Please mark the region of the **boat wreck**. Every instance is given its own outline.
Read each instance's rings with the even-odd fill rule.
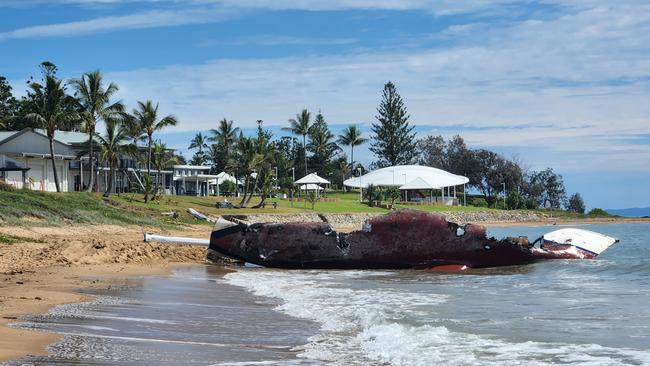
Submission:
[[[361,230],[346,233],[336,232],[327,222],[265,223],[248,224],[232,219],[218,218],[210,239],[209,250],[234,259],[266,267],[293,269],[424,269],[435,268],[454,269],[491,267],[524,264],[546,259],[589,259],[595,257],[618,240],[598,233],[577,229],[563,229],[547,234],[532,242],[526,237],[509,237],[499,240],[487,237],[485,227],[475,224],[459,225],[445,220],[444,216],[413,210],[402,210],[373,218],[365,222]]]

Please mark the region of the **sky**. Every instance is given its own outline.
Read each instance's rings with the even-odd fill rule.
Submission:
[[[321,110],[335,133],[352,123],[358,124],[369,138],[384,83],[395,82],[419,135],[462,135],[471,148],[487,148],[523,162],[527,169],[540,170],[550,166],[564,177],[568,193],[580,192],[589,208],[650,207],[650,2],[638,0],[564,0],[516,1],[492,0],[75,0],[0,0],[0,74],[8,78],[17,95],[23,95],[28,76],[38,76],[38,64],[46,59],[58,65],[61,78],[78,77],[84,72],[100,69],[108,80],[119,84],[119,97],[131,110],[138,100],[151,99],[159,104],[162,115],[174,114],[181,122],[157,136],[190,158],[187,147],[194,133],[215,128],[222,117],[251,132],[259,119],[275,133],[302,109]],[[374,160],[366,145],[354,151],[356,158],[366,165]]]

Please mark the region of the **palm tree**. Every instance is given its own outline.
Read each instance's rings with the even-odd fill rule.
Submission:
[[[77,120],[77,116],[64,107],[69,101],[70,96],[67,95],[61,81],[53,76],[47,75],[45,81],[45,87],[35,82],[30,83],[29,86],[33,99],[31,103],[32,112],[26,115],[27,118],[33,121],[46,131],[46,134],[49,141],[50,159],[51,159],[56,191],[61,192],[54,156],[54,139],[56,130],[70,128]]]
[[[337,142],[342,145],[351,147],[351,153],[350,166],[352,166],[354,162],[354,147],[362,144],[368,141],[368,139],[363,137],[361,132],[356,125],[351,125],[344,129],[342,134],[338,138]]]
[[[211,129],[209,133],[213,134],[207,139],[215,143],[216,147],[213,147],[211,156],[213,161],[213,164],[218,171],[225,167],[228,163],[232,154],[233,146],[237,141],[237,137],[240,130],[237,126],[233,128],[233,120],[229,121],[225,118],[220,121],[217,129]]]
[[[99,150],[99,159],[109,164],[109,175],[108,184],[106,190],[102,195],[107,198],[112,190],[114,175],[120,156],[130,154],[134,154],[137,150],[136,145],[127,143],[130,136],[129,131],[121,122],[109,118],[106,122],[106,131],[104,135],[96,134]]]
[[[325,171],[330,163],[332,157],[336,155],[340,148],[333,140],[335,136],[326,127],[317,130],[313,130],[310,134],[310,141],[307,147],[313,154],[311,160],[314,167],[318,174],[325,175]]]
[[[104,87],[101,72],[98,70],[86,73],[79,79],[74,79],[70,82],[75,90],[75,95],[81,108],[80,114],[84,124],[83,126],[89,137],[90,176],[87,191],[91,192],[93,188],[95,179],[94,168],[94,139],[96,126],[98,121],[102,121],[107,122],[110,118],[115,118],[124,111],[124,105],[119,101],[112,103],[110,99],[118,90],[117,85],[111,82],[107,87]]]
[[[188,148],[189,149],[198,149],[198,152],[201,156],[203,153],[203,149],[208,147],[207,142],[207,138],[200,132],[199,131],[191,141],[191,143]]]
[[[240,171],[244,174],[245,178],[244,185],[244,190],[242,199],[239,204],[241,208],[247,201],[247,197],[249,189],[250,179],[251,175],[257,167],[262,159],[262,157],[258,154],[256,145],[254,139],[241,136],[240,137],[237,142],[237,146],[234,153],[234,158],[231,163]]]
[[[133,132],[142,140],[146,140],[148,149],[147,154],[147,175],[151,174],[152,151],[153,141],[152,134],[168,126],[175,126],[178,124],[178,120],[172,115],[168,115],[158,120],[158,104],[154,105],[150,99],[144,102],[138,101],[138,108],[134,110],[131,119]]]
[[[162,170],[166,167],[178,163],[178,159],[172,154],[165,144],[159,141],[153,145],[152,152],[153,164],[157,171],[157,178],[155,184],[155,193],[154,200],[160,191],[159,186],[164,182],[161,182],[162,178]]]
[[[307,109],[303,109],[301,113],[297,115],[295,119],[291,119],[288,121],[290,125],[289,127],[282,128],[282,130],[289,131],[296,135],[303,136],[304,165],[305,163],[305,175],[309,174],[308,173],[307,163],[306,148],[306,137],[310,131],[310,113]]]

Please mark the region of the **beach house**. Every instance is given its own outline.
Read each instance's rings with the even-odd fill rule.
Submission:
[[[3,172],[2,179],[7,183],[19,188],[25,187],[35,190],[55,192],[56,190],[49,147],[49,142],[45,130],[27,128],[19,131],[0,131],[0,155],[19,164],[26,169],[24,175],[22,170],[16,170]],[[87,133],[68,131],[56,131],[53,144],[54,158],[61,191],[65,192],[82,191],[87,189],[90,178],[90,168],[88,154],[85,147],[88,141]],[[142,174],[146,172],[146,164],[129,156],[121,156],[113,180],[113,192],[128,192],[143,187]],[[106,188],[110,179],[109,168],[104,162],[96,162],[94,171],[96,175],[94,191],[103,192]],[[160,173],[159,181],[169,193],[174,193],[174,172],[170,170],[156,171],[151,170],[155,180]],[[139,146],[139,150],[146,151],[146,146]]]

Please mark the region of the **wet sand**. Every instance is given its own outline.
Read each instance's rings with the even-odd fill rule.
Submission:
[[[77,288],[106,288],[113,285],[116,278],[128,276],[151,275],[167,275],[172,264],[187,265],[204,263],[205,248],[185,245],[150,244],[142,242],[143,229],[139,227],[101,225],[75,226],[62,227],[0,227],[0,234],[23,238],[12,244],[0,244],[0,362],[30,354],[44,354],[46,346],[59,339],[58,335],[11,328],[5,325],[14,322],[20,315],[44,313],[54,305],[84,301],[90,297],[71,291]],[[155,230],[164,234],[206,238],[209,234],[209,226],[190,226],[178,231]]]

